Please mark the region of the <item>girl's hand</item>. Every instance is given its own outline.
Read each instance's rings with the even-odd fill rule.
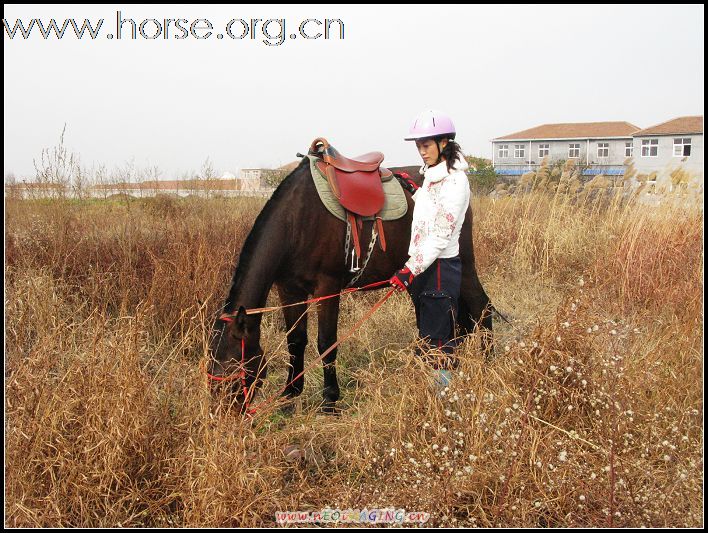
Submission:
[[[407,290],[413,280],[415,276],[413,275],[408,267],[404,267],[396,272],[390,279],[389,282],[397,291],[401,292]]]

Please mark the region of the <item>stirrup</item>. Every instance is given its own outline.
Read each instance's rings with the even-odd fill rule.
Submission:
[[[356,257],[355,251],[356,250],[352,249],[352,261],[350,271],[350,273],[358,272],[360,270],[359,265],[359,259],[357,255]],[[356,266],[355,263],[355,257],[356,259]]]

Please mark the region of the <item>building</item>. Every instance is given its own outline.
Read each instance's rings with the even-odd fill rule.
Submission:
[[[258,169],[260,172],[260,185],[261,189],[269,190],[277,187],[283,179],[289,175],[294,169],[298,167],[302,160],[297,160],[274,169]]]
[[[21,199],[52,198],[61,198],[67,196],[69,188],[61,184],[56,183],[38,182],[28,182],[24,179],[19,182],[5,183],[5,197]]]
[[[639,131],[634,133],[634,166],[638,173],[649,175],[654,174],[660,177],[669,175],[680,166],[694,177],[703,178],[703,116],[687,116],[673,119]]]
[[[253,187],[253,180],[229,179],[222,179],[216,178],[204,180],[197,179],[187,180],[172,180],[148,181],[137,183],[120,183],[100,184],[89,187],[89,195],[93,197],[108,197],[115,194],[123,194],[135,197],[148,197],[165,194],[183,197],[190,196],[239,196],[248,195],[259,191],[258,187]]]
[[[268,169],[254,168],[245,168],[240,170],[239,175],[239,179],[243,185],[244,190],[260,190],[263,186],[264,175]]]
[[[632,157],[634,149],[633,134],[641,129],[629,122],[595,122],[585,123],[546,124],[493,139],[493,165],[497,174],[517,176],[537,169],[546,157],[548,161],[575,160],[579,165],[587,167],[583,173],[587,175],[603,174],[614,175],[624,175],[624,164],[628,157]]]
[[[575,160],[583,169],[583,175],[624,175],[628,165],[632,163],[637,172],[660,180],[667,179],[680,166],[693,177],[703,178],[703,116],[688,116],[673,119],[645,129],[640,128],[628,122],[610,122],[547,124],[493,139],[493,165],[498,175],[518,176],[537,169],[545,157],[550,162],[564,160]]]

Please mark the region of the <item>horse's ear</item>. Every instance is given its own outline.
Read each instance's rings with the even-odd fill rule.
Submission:
[[[235,326],[238,332],[246,333],[246,321],[247,313],[245,307],[240,306],[237,313],[234,317]]]
[[[246,333],[246,322],[247,312],[244,306],[240,306],[238,310],[235,314],[230,314],[224,313],[220,315],[219,320],[232,324],[231,333],[238,337],[243,337]]]

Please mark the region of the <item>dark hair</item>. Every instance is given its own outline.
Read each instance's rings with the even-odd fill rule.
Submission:
[[[439,149],[439,144],[442,139],[448,139],[448,143],[440,152],[440,157],[445,158],[448,172],[451,172],[456,161],[464,161],[464,155],[460,146],[455,140],[446,136],[444,137],[438,137],[434,139],[438,145]]]

